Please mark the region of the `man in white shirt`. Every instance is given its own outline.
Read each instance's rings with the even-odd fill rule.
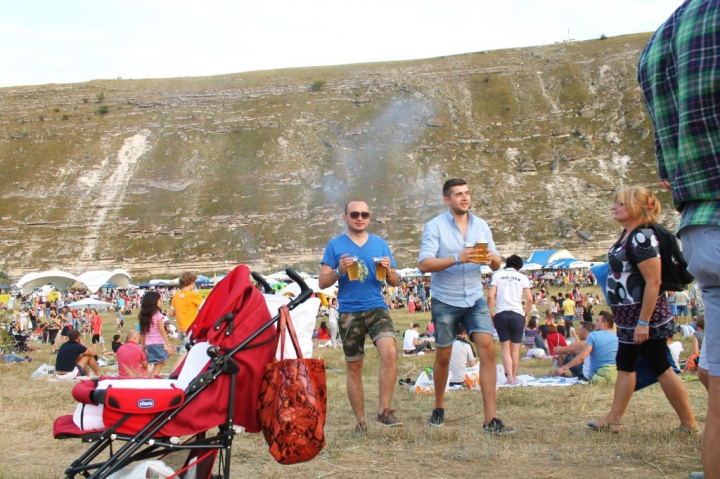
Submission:
[[[520,359],[519,353],[526,321],[530,317],[533,303],[529,278],[518,271],[523,267],[523,261],[518,255],[511,255],[505,260],[506,268],[493,274],[487,301],[500,342],[502,360],[507,376],[507,383],[516,383]]]
[[[406,354],[412,354],[416,355],[420,353],[425,349],[432,351],[432,346],[431,342],[425,340],[421,341],[419,339],[419,323],[413,323],[410,329],[405,331],[403,339],[403,349]]]
[[[472,367],[476,365],[476,355],[474,349],[471,344],[466,341],[467,335],[466,331],[463,325],[459,324],[457,330],[457,334],[453,343],[449,369],[450,373],[450,386],[464,385],[465,379],[465,373],[467,366]]]

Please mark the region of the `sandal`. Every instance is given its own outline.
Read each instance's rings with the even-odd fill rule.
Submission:
[[[677,431],[690,435],[698,435],[702,432],[701,431],[699,427],[692,429],[687,428],[681,425],[676,428]]]
[[[600,419],[588,422],[587,426],[596,431],[609,431],[616,434],[620,433],[622,429],[622,422],[614,423],[609,422],[606,417]]]

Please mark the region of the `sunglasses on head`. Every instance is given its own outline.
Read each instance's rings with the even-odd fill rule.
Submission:
[[[361,212],[353,211],[355,212],[350,212],[349,215],[351,219],[357,219],[362,216],[362,219],[367,219],[371,216],[369,212]]]

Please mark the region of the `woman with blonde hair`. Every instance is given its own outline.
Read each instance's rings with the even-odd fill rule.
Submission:
[[[656,222],[661,210],[661,204],[648,189],[642,186],[632,186],[618,191],[611,209],[613,219],[624,227],[621,236],[608,252],[609,273],[607,280],[608,303],[611,307],[617,326],[619,345],[616,360],[618,374],[612,406],[608,414],[601,419],[589,422],[588,426],[596,430],[609,430],[618,434],[622,428],[622,418],[628,406],[636,385],[636,363],[642,357],[648,370],[657,378],[665,395],[680,419],[679,431],[687,433],[698,433],[698,428],[683,382],[670,366],[666,341],[675,331],[673,316],[666,298],[661,292],[661,263],[659,242],[652,227]],[[628,259],[627,252],[630,248],[635,259],[634,265]]]

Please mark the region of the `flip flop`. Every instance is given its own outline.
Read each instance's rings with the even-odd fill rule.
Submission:
[[[687,428],[683,426],[679,426],[675,429],[678,431],[689,435],[699,435],[701,432],[699,428],[692,429],[692,430]]]
[[[601,418],[601,419],[590,421],[586,425],[595,431],[609,431],[615,434],[619,434],[622,429],[622,423],[609,423],[606,418]]]

